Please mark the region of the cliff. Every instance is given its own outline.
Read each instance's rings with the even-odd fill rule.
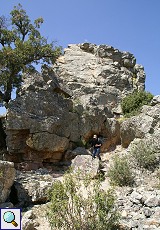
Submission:
[[[144,68],[136,63],[135,57],[131,54],[127,52],[122,52],[110,46],[104,45],[97,46],[93,44],[85,43],[84,44],[70,45],[64,50],[64,55],[60,57],[52,68],[43,65],[42,74],[36,72],[32,75],[26,74],[23,77],[23,83],[21,87],[18,91],[16,99],[10,102],[7,114],[6,125],[6,142],[9,154],[5,158],[15,162],[16,167],[28,169],[42,167],[56,162],[67,163],[71,157],[70,151],[79,146],[86,145],[89,140],[94,133],[101,135],[104,141],[102,151],[106,151],[110,147],[120,143],[120,126],[115,118],[121,116],[121,110],[120,103],[122,98],[136,89],[140,90],[144,90],[145,86],[145,77]]]

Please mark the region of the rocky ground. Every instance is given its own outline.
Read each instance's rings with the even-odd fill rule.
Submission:
[[[141,179],[140,184],[136,187],[116,187],[117,199],[117,206],[120,212],[122,217],[121,222],[122,229],[127,230],[154,230],[152,229],[160,230],[160,191],[157,187],[158,181],[155,174],[151,175],[145,173],[139,175]],[[46,218],[46,212],[48,207],[48,203],[39,205],[35,205],[29,208],[25,210],[23,218],[23,229],[27,230],[31,229],[40,230],[47,228],[49,230],[51,229],[48,222]],[[125,150],[120,145],[106,153],[102,153],[102,163],[104,166],[104,173],[106,173],[112,161],[112,157],[118,154],[122,154]],[[53,179],[53,181],[58,179],[62,180],[64,171],[53,174],[54,173],[50,173],[50,175]],[[108,176],[104,178],[106,179],[102,183],[102,187],[104,190],[108,189],[110,185]]]
[[[48,203],[44,203],[46,204],[37,205],[33,205],[24,209],[23,216],[23,229],[26,230],[33,229],[38,230],[42,230],[46,229],[50,230],[51,228],[48,221],[46,217],[47,207],[48,209]],[[37,180],[38,177],[40,179],[37,181],[44,180],[44,176],[47,176],[49,182],[48,183],[54,182],[54,180],[62,180],[63,176],[64,170],[57,171],[57,169],[55,172],[46,170],[46,172],[43,168],[43,170],[38,170],[37,173],[31,172],[18,172],[17,177],[17,181],[21,182],[23,177],[23,185],[24,185],[26,180],[27,182],[29,177],[31,182],[31,183],[28,183],[28,187],[30,188],[30,195],[34,196],[33,194],[35,190],[34,191],[33,187],[31,189],[31,184],[33,185],[33,180],[32,182],[31,178],[33,178]],[[104,164],[108,165],[110,159],[114,153],[115,152],[117,152],[120,147],[116,147],[118,148],[115,150],[102,155],[102,160]],[[108,179],[106,178],[104,182],[103,180],[102,187],[105,189],[107,189],[109,185]],[[36,199],[40,199],[37,197],[41,197],[38,194]],[[98,161],[99,160],[95,161],[98,162]],[[35,188],[35,183],[34,186]]]

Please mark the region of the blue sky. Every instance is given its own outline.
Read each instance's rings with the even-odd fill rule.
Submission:
[[[33,20],[39,17],[43,17],[44,22],[41,28],[41,32],[43,36],[47,37],[49,41],[57,40],[57,45],[61,45],[64,49],[68,44],[90,42],[98,45],[103,44],[110,45],[122,51],[127,51],[132,53],[136,57],[137,63],[143,65],[146,73],[146,91],[148,91],[155,95],[160,94],[160,56],[160,0],[82,0],[0,0],[0,15],[8,16],[13,7],[19,3],[23,6],[30,18]]]

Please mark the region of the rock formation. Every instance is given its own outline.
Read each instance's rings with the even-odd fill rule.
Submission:
[[[58,87],[56,80],[54,80],[54,76],[51,76],[53,80],[48,80],[44,71],[42,76],[38,73],[31,75],[24,75],[24,83],[21,88],[17,97],[14,101],[11,101],[8,110],[6,122],[6,132],[7,136],[6,141],[10,156],[5,156],[9,159],[17,163],[23,163],[18,167],[23,167],[24,169],[41,167],[43,162],[49,162],[47,163],[58,161],[62,158],[63,154],[69,147],[69,136],[71,136],[71,121],[74,120],[75,115],[69,111],[72,109],[72,101],[65,98],[59,92],[54,92]],[[73,138],[77,139],[78,132]],[[28,162],[25,164],[22,162]]]
[[[123,147],[128,147],[131,142],[136,138],[140,138],[141,139],[145,137],[146,135],[155,133],[159,128],[160,126],[160,104],[157,103],[156,105],[155,102],[154,102],[155,105],[153,106],[143,106],[142,111],[138,116],[134,116],[128,119],[122,123],[120,131],[121,135],[121,142]],[[156,101],[155,100],[153,97],[153,101]],[[153,102],[151,103],[152,104],[153,104]]]
[[[103,137],[103,143],[102,152],[110,147],[120,142],[120,126],[115,117],[121,114],[120,102],[123,97],[135,89],[144,89],[145,79],[145,74],[142,66],[136,64],[136,61],[133,55],[127,52],[122,52],[110,46],[102,45],[98,46],[87,43],[76,45],[71,45],[65,50],[64,55],[59,58],[53,68],[43,66],[42,73],[27,74],[23,76],[23,83],[17,94],[16,99],[11,101],[9,105],[6,120],[6,127],[5,131],[7,136],[6,141],[8,152],[6,159],[15,162],[15,166],[19,169],[34,169],[58,162],[67,162],[67,150],[86,145],[91,136],[95,133]]]
[[[10,193],[11,186],[13,185],[15,177],[15,171],[16,173],[13,162],[0,161],[0,203],[2,203],[6,202],[7,199]]]
[[[108,116],[106,117],[113,117],[113,113],[117,114],[121,113],[120,103],[123,97],[127,95],[135,89],[140,90],[144,90],[145,86],[145,77],[144,68],[140,65],[136,64],[136,59],[131,53],[127,52],[123,52],[110,46],[104,45],[96,45],[88,43],[76,45],[69,45],[64,51],[64,56],[59,58],[54,66],[54,70],[62,81],[73,93],[73,100],[75,105],[79,104],[78,110],[80,106],[84,108],[84,111],[90,114],[103,114]]]
[[[97,158],[93,160],[92,161],[92,156],[88,155],[89,156],[85,156],[80,155],[76,156],[72,161],[72,163],[71,167],[73,168],[73,172],[77,173],[80,172],[81,172],[79,176],[80,177],[85,178],[85,174],[86,176],[87,174],[91,176],[91,178],[95,178],[97,175],[99,171],[100,167],[98,158]]]

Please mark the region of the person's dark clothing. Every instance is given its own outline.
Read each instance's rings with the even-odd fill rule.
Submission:
[[[102,145],[101,139],[100,141],[99,138],[95,139],[94,138],[90,141],[91,147],[94,147],[95,149],[95,145],[98,144],[98,145],[101,144]]]
[[[94,138],[90,141],[91,147],[93,147],[92,156],[94,159],[96,156],[100,159],[98,160],[101,160],[100,153],[100,147],[102,146],[95,146],[98,145],[102,145],[101,139],[100,141],[97,137],[97,139]]]

